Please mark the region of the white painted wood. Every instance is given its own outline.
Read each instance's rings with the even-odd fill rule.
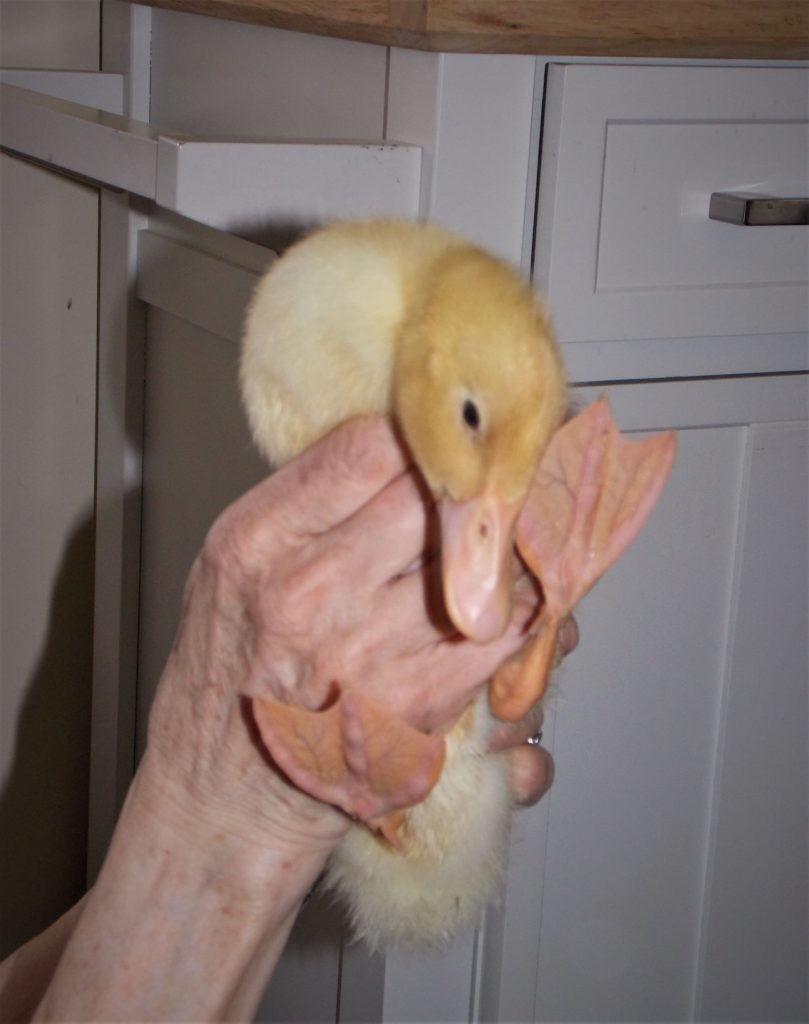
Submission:
[[[204,254],[216,260],[242,268],[254,275],[263,273],[275,257],[276,251],[271,247],[224,232],[157,207],[150,207],[148,218],[148,230],[162,239]],[[188,318],[192,310],[184,310],[176,314]]]
[[[364,1019],[344,1014],[338,1018],[338,1001],[341,991],[339,978],[344,961],[340,951],[341,932],[344,926],[338,910],[325,898],[315,895],[298,916],[288,943],[258,1007],[254,1020],[267,1024],[309,1024],[316,1021],[352,1021]],[[366,1020],[379,1021],[379,1015],[372,1013]],[[375,978],[367,979],[369,987],[373,990]]]
[[[149,310],[146,349],[146,385],[144,419],[144,478],[143,487],[138,714],[139,750],[143,747],[149,707],[178,623],[183,588],[189,569],[211,524],[228,503],[267,474],[266,466],[254,450],[240,404],[237,382],[238,348],[235,344],[154,308]]]
[[[364,943],[352,942],[348,933],[344,933],[340,972],[339,1001],[337,1020],[349,1024],[377,1024],[383,1019],[386,960],[384,953],[370,954]]]
[[[417,144],[422,150],[422,174],[419,205],[419,216],[427,220],[433,212],[432,206],[435,182],[442,82],[446,55],[419,51],[390,48],[386,102],[385,139]]]
[[[93,190],[2,154],[0,162],[0,471],[0,861],[3,865],[0,958],[60,915],[83,892],[92,655],[94,450],[96,391],[96,337],[97,195]]]
[[[154,199],[159,205],[205,224],[240,232],[303,230],[330,218],[373,215],[415,216],[418,211],[421,154],[418,147],[377,143],[195,141],[165,136],[149,125],[8,85],[2,85],[2,144],[11,150],[113,187]]]
[[[93,680],[87,870],[88,884],[92,884],[101,865],[134,770],[139,587],[144,312],[133,296],[137,218],[125,193],[101,192],[99,214],[97,403],[96,408],[95,549]]]
[[[209,142],[160,138],[156,200],[162,206],[204,223],[242,234],[276,228],[306,230],[325,220],[378,215],[412,217],[418,213],[421,153],[418,147],[377,143]]]
[[[457,1022],[469,1020],[472,1007],[475,987],[475,948],[476,938],[474,930],[468,930],[458,935],[447,951],[407,953],[391,950],[386,953],[383,1024],[399,1024],[405,1020],[410,1024],[433,1024],[440,1021]]]
[[[645,533],[580,606],[581,647],[562,670],[557,695],[550,699],[545,735],[557,762],[557,777],[551,794],[536,809],[517,815],[504,913],[496,922],[503,942],[489,945],[488,1006],[500,1020],[634,1020],[695,1019],[700,959],[711,944],[703,939],[703,896],[718,920],[702,981],[705,1019],[778,1019],[779,1008],[805,1006],[805,973],[797,967],[805,951],[807,884],[805,870],[807,787],[806,771],[806,512],[795,492],[805,487],[798,472],[795,428],[781,425],[808,417],[805,377],[620,386],[609,389],[617,418],[626,430],[680,428],[680,451],[670,483]],[[766,623],[778,623],[773,636],[782,688],[777,710],[762,710],[761,660],[748,660],[748,644],[757,644],[749,617],[764,602]],[[729,945],[743,905],[762,909],[748,889],[760,867],[783,871],[784,880],[765,883],[777,898]],[[721,972],[731,951],[761,993],[755,1014],[737,997],[734,978]],[[768,564],[774,544],[781,557],[795,559],[791,585],[784,586],[753,563],[756,556]],[[736,594],[756,593],[747,619],[732,615]],[[752,491],[749,485],[749,450],[763,467]],[[749,740],[760,721],[764,730],[759,750]],[[783,498],[791,509],[774,517],[773,504]],[[794,940],[786,959],[781,949]]]
[[[65,70],[94,71],[98,69],[101,0],[34,0],[0,0],[0,64],[7,67],[30,68],[57,68]]]
[[[124,77],[126,85],[123,113],[128,117],[142,121],[150,121],[151,65],[151,32],[152,8],[124,0],[104,0],[104,29],[101,42],[101,58],[102,70],[109,73],[119,73]]]
[[[689,338],[641,339],[560,343],[569,380],[576,383],[654,378],[676,378],[726,376],[731,368],[735,374],[759,374],[800,371],[809,364],[809,339],[804,331],[786,334],[769,334],[734,335],[729,338]],[[551,307],[556,308],[551,296]]]
[[[9,149],[58,168],[79,174],[104,184],[146,197],[154,197],[157,151],[157,133],[147,125],[89,107],[45,96],[9,85],[1,85],[0,90],[0,143]]]
[[[603,358],[589,368],[592,380],[618,376],[609,364],[611,345],[631,339],[699,338],[711,355],[710,366],[724,358],[725,372],[751,372],[749,335],[773,336],[759,347],[757,372],[766,371],[768,358],[792,369],[806,368],[805,347],[798,353],[790,335],[806,333],[805,229],[787,228],[747,232],[707,220],[707,195],[718,188],[750,187],[789,189],[807,178],[808,73],[805,69],[648,67],[637,66],[553,65],[549,69],[538,222],[536,280],[550,292],[557,327],[563,342],[599,344]],[[692,349],[682,357],[680,373],[713,372]],[[745,338],[746,356],[737,361],[737,338]],[[660,372],[639,362],[636,377]]]
[[[805,420],[809,414],[809,379],[806,374],[779,376],[747,377],[723,380],[691,380],[679,382],[656,382],[647,386],[617,383],[604,388],[584,387],[575,389],[574,398],[577,403],[585,404],[604,394],[608,395],[622,430],[638,431],[668,428],[669,424],[680,430],[700,429],[708,425],[726,427]]]
[[[672,288],[686,292],[693,289],[771,286],[793,286],[797,296],[809,277],[809,246],[806,232],[797,227],[768,231],[747,230],[709,220],[707,203],[713,183],[728,180],[759,192],[769,187],[777,195],[801,195],[809,185],[809,125],[769,121],[752,123],[608,123],[607,130],[601,214],[595,285],[597,292],[630,291]]]
[[[386,138],[417,143],[429,154],[421,205],[421,215],[466,235],[519,266],[525,255],[526,216],[532,225],[536,182],[532,172],[538,136],[534,103],[535,58],[483,54],[429,54],[393,49],[391,55]]]
[[[186,243],[173,241],[153,232],[144,231],[140,234],[137,292],[139,298],[148,304],[167,312],[237,345],[240,341],[246,306],[262,272],[272,263],[273,254],[254,246],[262,262],[261,271],[253,271],[193,248]]]
[[[716,785],[711,862],[704,909],[704,930],[697,1018],[706,1021],[755,1019],[775,1022],[805,1020],[809,1017],[809,797],[807,782],[809,759],[809,595],[809,458],[809,433],[806,422],[756,426],[748,432],[745,470],[746,498],[737,561],[738,583],[735,589],[727,687],[720,737],[721,763]]]
[[[87,882],[92,885],[101,864],[134,768],[140,554],[140,530],[144,323],[144,309],[134,296],[138,230],[144,217],[127,194],[101,190],[99,209],[98,393],[97,397],[93,685],[87,849]],[[104,77],[123,81],[121,113],[145,122],[149,115],[149,9],[117,0],[105,0],[101,55]]]
[[[0,861],[3,865],[0,922],[0,957],[45,926],[74,902],[84,889],[92,652],[94,436],[96,387],[96,272],[98,252],[98,198],[94,190],[2,154],[0,160],[0,580]],[[100,0],[40,2],[0,0],[0,63],[10,69],[68,68],[73,82],[98,72]]]
[[[2,68],[0,72],[0,84],[7,84],[30,90],[59,99],[94,107],[113,114],[123,114],[123,97],[124,81],[122,75],[97,72],[35,70]]]
[[[535,183],[529,180],[535,61],[533,57],[449,54],[444,57],[439,130],[439,160],[436,166],[431,212],[439,221],[470,235],[474,239],[518,265],[523,255],[523,238],[527,205],[533,206]]]
[[[164,10],[153,11],[152,94],[152,120],[174,131],[196,136],[219,135],[233,138],[311,140],[383,139],[387,48],[377,45],[331,39]]]

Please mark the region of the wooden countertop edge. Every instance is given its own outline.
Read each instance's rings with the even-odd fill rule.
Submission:
[[[754,59],[809,59],[809,4],[804,0],[610,0],[477,0],[474,6],[463,0],[347,0],[338,4],[331,0],[137,0],[152,6],[297,31],[392,46],[440,52],[478,52],[556,55]]]

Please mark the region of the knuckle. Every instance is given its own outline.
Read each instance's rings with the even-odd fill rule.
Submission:
[[[401,446],[397,440],[390,422],[374,412],[353,417],[337,428],[329,437],[327,452],[329,471],[345,485],[350,486],[366,487],[369,481],[377,480],[383,481],[404,468],[404,458]]]
[[[244,554],[245,538],[238,519],[232,506],[224,512],[214,523],[209,530],[202,547],[201,556],[204,563],[213,568],[226,570],[236,564],[240,564]]]
[[[248,573],[260,570],[273,557],[264,540],[267,534],[267,516],[257,516],[238,502],[226,509],[211,526],[204,541],[201,554],[206,564],[225,573]]]
[[[268,573],[265,583],[260,589],[262,595],[270,604],[270,612],[276,627],[296,636],[307,635],[315,636],[327,633],[333,622],[338,591],[335,587],[335,576],[332,558],[324,555],[311,557],[308,552],[301,552],[297,557],[290,556]]]

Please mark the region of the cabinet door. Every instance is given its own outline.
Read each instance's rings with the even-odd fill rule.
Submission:
[[[807,667],[807,393],[805,377],[615,386],[610,398],[624,430],[679,428],[679,456],[663,497],[643,535],[580,606],[581,647],[561,670],[556,691],[548,701],[546,732],[558,767],[554,788],[538,808],[517,816],[505,907],[489,921],[484,1003],[492,1018],[507,1020],[804,1020],[807,1014],[808,898]]]
[[[98,191],[2,154],[0,158],[1,324],[0,422],[2,470],[0,561],[2,565],[2,615],[0,619],[0,860],[3,866],[0,959],[64,912],[82,894],[86,856],[87,778],[90,749],[89,707],[93,651],[93,576],[96,379],[96,270],[98,255]]]
[[[572,65],[550,65],[547,81],[536,244],[536,279],[548,293],[569,371],[575,380],[588,381],[806,370],[809,261],[805,226],[743,227],[710,219],[709,208],[713,192],[750,191],[778,196],[805,196],[809,173],[809,72],[804,68]]]

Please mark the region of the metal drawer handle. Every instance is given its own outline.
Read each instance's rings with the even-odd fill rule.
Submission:
[[[710,219],[743,226],[804,225],[809,224],[809,198],[781,198],[753,193],[735,192],[716,192],[711,195],[709,210]]]

